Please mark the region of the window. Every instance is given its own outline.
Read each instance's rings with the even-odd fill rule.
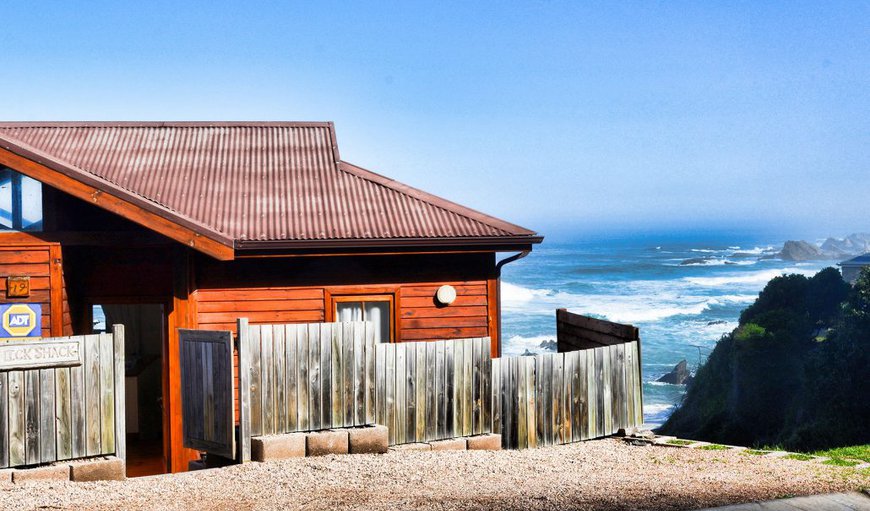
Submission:
[[[370,321],[374,325],[375,333],[375,341],[380,342],[390,342],[392,338],[392,323],[393,295],[348,295],[344,296],[333,296],[335,321]]]
[[[42,195],[41,183],[33,179],[5,167],[0,167],[0,230],[35,231],[41,231],[43,222]]]

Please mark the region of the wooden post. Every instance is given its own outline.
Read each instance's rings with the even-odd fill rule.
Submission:
[[[239,421],[239,443],[238,462],[243,463],[251,461],[251,420],[250,365],[248,318],[239,318],[237,322],[239,367],[239,402],[240,406]]]
[[[124,460],[126,466],[126,434],[125,411],[125,338],[124,325],[120,324],[115,324],[112,330],[114,354],[114,399],[115,433],[115,455]]]

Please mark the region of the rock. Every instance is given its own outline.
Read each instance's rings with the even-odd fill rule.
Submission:
[[[556,352],[557,350],[557,343],[555,340],[549,339],[545,340],[540,343],[539,347],[545,350],[550,351]]]
[[[527,349],[519,356],[535,356],[538,354],[535,352],[533,352],[528,349]]]
[[[805,241],[796,241],[790,240],[785,243],[779,254],[780,259],[788,261],[804,261],[825,259],[826,257],[822,249],[815,245]]]
[[[682,360],[676,365],[672,371],[664,375],[655,381],[659,382],[677,385],[686,385],[692,378],[691,374],[688,369],[686,360]]]
[[[707,326],[712,326],[716,325],[727,324],[727,322],[723,320],[716,320],[714,321],[709,321],[707,324]]]
[[[712,258],[702,257],[698,257],[694,258],[684,259],[679,265],[703,265],[708,263]]]

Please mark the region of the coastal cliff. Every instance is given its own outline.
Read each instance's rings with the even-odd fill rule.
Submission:
[[[771,280],[754,303],[741,314],[738,328],[720,340],[707,360],[699,369],[682,403],[659,431],[687,438],[742,445],[778,445],[791,449],[817,449],[870,442],[870,399],[870,379],[867,372],[870,365],[870,271],[865,271],[853,288],[845,284],[836,269],[828,268],[809,278],[799,275],[785,275]]]

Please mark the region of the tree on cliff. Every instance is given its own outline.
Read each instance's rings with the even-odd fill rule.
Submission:
[[[690,438],[746,445],[779,445],[799,449],[812,449],[869,441],[866,425],[870,419],[870,406],[867,371],[870,354],[870,272],[865,272],[853,289],[843,282],[838,270],[828,268],[809,278],[799,275],[788,275],[772,279],[754,303],[741,314],[738,328],[720,340],[705,364],[700,368],[682,404],[662,428],[662,432]]]

